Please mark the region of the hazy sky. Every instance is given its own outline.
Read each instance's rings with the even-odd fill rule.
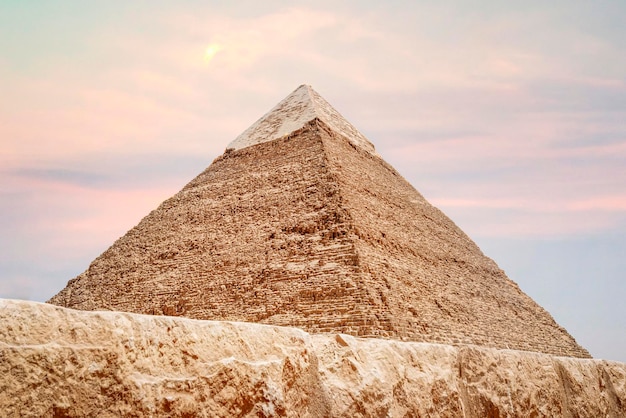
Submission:
[[[51,297],[119,237],[211,163],[233,139],[301,83],[310,84],[375,144],[377,151],[433,203],[451,217],[520,287],[553,315],[593,356],[626,362],[626,23],[626,1],[550,1],[341,1],[221,1],[1,1],[0,8],[0,297],[43,301]]]

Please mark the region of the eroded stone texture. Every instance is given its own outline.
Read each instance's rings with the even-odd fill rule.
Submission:
[[[298,130],[270,141],[258,141],[225,153],[173,197],[164,202],[99,257],[49,302],[63,306],[89,310],[115,310],[151,314],[179,315],[199,319],[247,321],[300,327],[311,332],[340,332],[358,336],[381,337],[450,344],[472,344],[579,357],[590,356],[552,317],[519,289],[448,217],[428,203],[412,186],[368,147],[351,137],[350,130],[335,128],[342,124],[329,117],[311,119],[307,116],[297,120]],[[303,103],[298,98],[279,108],[300,118],[302,107],[319,108],[327,102]],[[280,112],[271,112],[269,127],[284,126]],[[256,138],[256,127],[246,138]]]
[[[0,410],[5,417],[140,417],[159,416],[182,417],[371,417],[375,416],[404,417],[626,417],[626,364],[600,360],[567,358],[520,351],[375,339],[363,339],[341,334],[310,334],[298,329],[247,323],[204,321],[162,316],[149,316],[116,312],[83,312],[35,302],[0,300]]]

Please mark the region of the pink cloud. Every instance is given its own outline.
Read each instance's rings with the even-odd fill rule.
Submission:
[[[599,211],[622,212],[626,214],[626,196],[622,195],[615,195],[613,196],[602,196],[583,199],[569,203],[568,209],[574,211]]]
[[[624,225],[626,218],[623,212],[609,212],[601,213],[589,211],[584,212],[570,211],[547,211],[541,212],[495,209],[491,210],[483,207],[462,207],[448,206],[444,204],[438,207],[445,213],[471,237],[529,238],[549,238],[569,236],[583,234],[615,231],[620,225]]]
[[[140,221],[144,216],[177,191],[176,186],[150,188],[94,189],[53,180],[41,179],[21,178],[12,180],[5,193],[20,192],[26,195],[24,203],[29,209],[27,222],[23,222],[20,228],[26,234],[48,237],[42,245],[47,247],[46,252],[62,254],[67,251],[88,252],[93,246],[101,247],[103,243],[110,243]]]
[[[460,208],[508,209],[522,210],[530,212],[553,213],[578,212],[605,211],[622,212],[626,215],[626,196],[622,195],[616,195],[612,196],[604,196],[587,198],[579,200],[566,197],[561,197],[547,202],[541,199],[499,198],[486,198],[466,199],[444,198],[431,198],[430,201],[437,206]]]
[[[430,202],[436,206],[443,207],[466,208],[502,209],[529,209],[529,202],[518,199],[466,199],[444,198],[435,198],[430,198]]]
[[[126,154],[168,152],[175,148],[180,152],[190,153],[198,150],[198,144],[192,141],[202,136],[202,146],[207,154],[215,154],[221,151],[228,140],[224,132],[232,130],[228,120],[207,126],[207,121],[195,110],[189,110],[184,106],[174,106],[179,100],[169,100],[122,89],[117,87],[101,88],[78,86],[62,93],[61,103],[52,103],[51,98],[61,93],[54,82],[40,83],[37,92],[29,89],[24,93],[30,96],[34,104],[30,107],[18,105],[9,112],[0,117],[0,135],[3,151],[0,157],[4,166],[20,166],[26,161],[65,159],[90,153],[113,152]],[[169,80],[131,74],[130,78],[145,77],[143,87],[149,86],[168,94],[177,89],[176,84],[168,84]],[[223,137],[221,141],[213,142],[210,135],[203,134],[210,129],[216,139]]]

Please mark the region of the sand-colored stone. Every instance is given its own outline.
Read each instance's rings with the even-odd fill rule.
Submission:
[[[229,149],[171,199],[166,200],[93,262],[86,271],[68,283],[67,287],[49,301],[54,304],[84,310],[110,310],[185,316],[198,319],[246,321],[304,328],[310,332],[338,332],[352,335],[449,344],[468,344],[533,351],[576,357],[591,357],[550,315],[523,292],[450,219],[432,205],[376,153],[364,137],[351,133],[355,129],[334,110],[318,110],[329,105],[304,86],[234,142],[236,150]],[[300,128],[284,136],[284,127]],[[268,142],[263,135],[281,135]]]
[[[0,415],[6,417],[239,417],[512,417],[626,417],[626,364],[600,360],[567,358],[520,351],[355,337],[337,334],[310,334],[298,329],[247,323],[206,321],[115,312],[85,312],[32,302],[0,300]]]

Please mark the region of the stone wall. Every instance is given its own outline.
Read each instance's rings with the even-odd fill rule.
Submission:
[[[113,312],[84,312],[31,302],[0,300],[0,410],[3,417],[347,417],[620,417],[626,416],[626,364],[599,360],[567,358],[520,351],[359,338],[341,334],[310,334],[298,329],[247,323],[204,321],[162,316],[151,316]]]

